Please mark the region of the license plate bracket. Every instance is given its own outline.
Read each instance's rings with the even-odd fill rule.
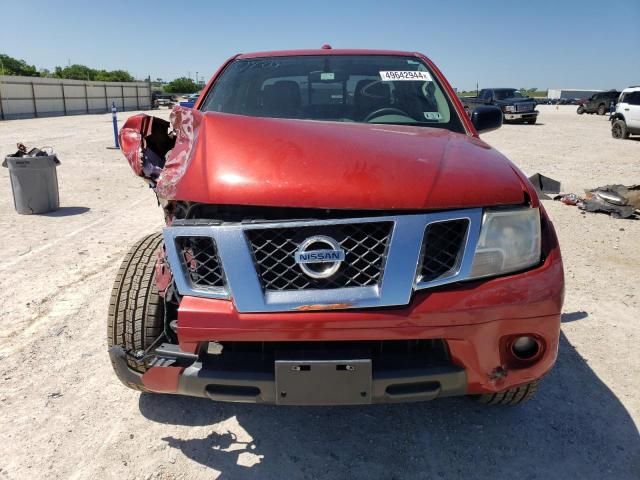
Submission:
[[[372,377],[372,366],[371,359],[363,358],[356,359],[326,360],[275,360],[276,403],[284,405],[343,405],[366,404],[371,403]]]

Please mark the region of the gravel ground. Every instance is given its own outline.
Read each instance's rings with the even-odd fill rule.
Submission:
[[[106,314],[111,286],[122,257],[135,240],[161,227],[162,215],[151,191],[131,173],[120,152],[106,149],[112,143],[110,114],[0,122],[0,152],[12,153],[18,140],[30,145],[54,145],[63,164],[58,168],[62,209],[50,215],[18,216],[13,210],[7,169],[0,169],[0,413],[0,479],[44,478],[195,479],[506,478],[640,479],[639,306],[640,222],[581,212],[553,201],[544,202],[557,228],[565,260],[567,288],[559,361],[532,402],[519,407],[487,408],[462,397],[420,404],[370,407],[292,408],[216,403],[200,399],[144,394],[125,389],[113,375],[106,351]],[[529,174],[538,172],[562,181],[567,190],[576,192],[610,183],[640,183],[640,140],[612,140],[606,117],[575,115],[575,107],[542,106],[538,126],[508,125],[483,137]]]

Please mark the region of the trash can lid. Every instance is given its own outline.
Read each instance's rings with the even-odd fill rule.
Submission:
[[[23,156],[7,155],[1,165],[6,168],[38,168],[55,167],[61,164],[56,155],[44,156]]]

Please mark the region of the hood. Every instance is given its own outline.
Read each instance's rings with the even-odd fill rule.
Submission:
[[[433,128],[264,118],[215,113],[193,113],[201,117],[188,164],[175,186],[174,199],[216,204],[252,205],[342,209],[396,209],[421,210],[523,203],[525,187],[513,166],[506,158],[477,138]]]
[[[339,209],[406,210],[430,210],[482,206],[521,204],[527,199],[537,204],[535,191],[523,174],[502,155],[477,138],[435,128],[262,118],[216,113],[203,113],[189,108],[175,107],[171,113],[172,133],[168,134],[167,121],[142,114],[128,118],[120,133],[122,149],[135,173],[146,179],[154,188],[159,198],[217,204]]]
[[[524,187],[512,164],[501,154],[476,138],[442,129],[385,125],[357,124],[264,118],[215,113],[207,113],[202,115],[187,168],[175,186],[174,199],[216,204],[281,206],[342,209],[398,209],[417,210],[499,205],[524,203]]]

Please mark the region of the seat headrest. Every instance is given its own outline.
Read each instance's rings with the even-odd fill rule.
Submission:
[[[266,112],[278,116],[294,116],[298,114],[301,104],[301,97],[299,83],[289,80],[282,80],[276,82],[272,85],[264,87],[263,94],[263,105]]]

